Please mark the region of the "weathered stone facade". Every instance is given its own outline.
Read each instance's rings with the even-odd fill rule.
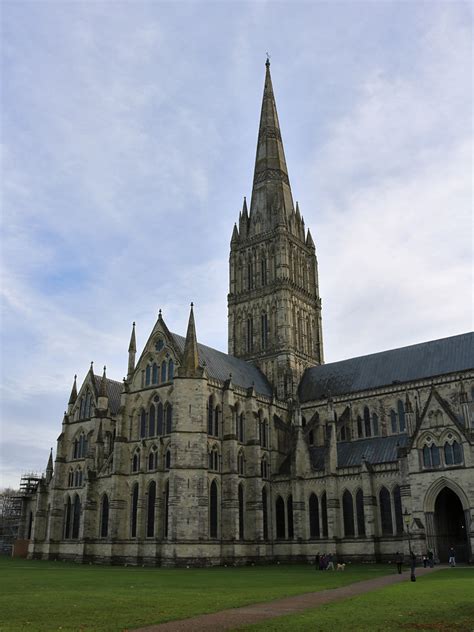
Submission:
[[[94,374],[92,366],[78,393],[75,380],[53,462],[52,456],[35,493],[25,498],[22,537],[29,540],[29,555],[34,558],[159,565],[239,563],[311,559],[319,552],[332,552],[342,559],[385,559],[412,546],[419,554],[431,548],[445,560],[448,546],[455,545],[460,559],[472,560],[474,544],[474,337],[469,334],[324,365],[317,264],[314,243],[291,193],[269,69],[267,64],[252,197],[249,212],[246,201],[232,236],[230,257],[229,320],[229,355],[198,344],[192,307],[186,339],[169,331],[161,313],[137,362],[134,324],[130,341],[127,379],[120,383]]]

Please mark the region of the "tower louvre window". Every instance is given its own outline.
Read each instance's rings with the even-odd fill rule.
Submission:
[[[253,288],[253,267],[251,262],[250,261],[247,265],[247,286],[248,290],[254,289]]]
[[[266,259],[263,255],[261,261],[261,285],[264,286],[267,284],[267,263]]]
[[[167,361],[163,360],[161,366],[161,383],[165,383],[166,381],[167,371],[167,367],[166,362]]]
[[[268,317],[266,312],[264,312],[261,316],[261,343],[262,349],[267,349],[268,345]]]
[[[253,349],[253,318],[248,316],[247,321],[247,351],[252,353]]]

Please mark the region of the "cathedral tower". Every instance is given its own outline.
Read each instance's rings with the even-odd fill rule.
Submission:
[[[228,300],[229,353],[254,363],[265,373],[280,399],[294,395],[304,369],[323,362],[321,315],[315,247],[309,229],[307,233],[298,205],[294,206],[285,158],[270,72],[270,63],[267,58],[266,70],[250,210],[244,197],[243,208],[232,233],[230,259],[230,284]]]

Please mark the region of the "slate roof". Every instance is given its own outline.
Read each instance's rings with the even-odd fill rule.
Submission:
[[[338,460],[338,467],[346,467],[357,466],[361,464],[364,456],[368,463],[375,464],[397,461],[398,447],[404,447],[408,445],[409,439],[406,434],[401,434],[384,437],[376,437],[354,441],[338,442],[337,446]],[[326,447],[309,447],[313,469],[319,470],[324,469],[324,459]]]
[[[113,380],[106,378],[107,382],[107,393],[109,400],[109,407],[112,414],[116,414],[120,407],[121,394],[123,389],[123,383]],[[95,387],[97,392],[99,392],[100,387],[102,379],[102,376],[94,375]]]
[[[455,336],[336,362],[310,368],[305,371],[299,387],[299,399],[303,402],[325,398],[329,395],[334,396],[377,388],[394,384],[429,378],[450,373],[474,369],[474,333],[468,333]]]
[[[245,361],[224,353],[202,344],[198,343],[199,359],[200,367],[205,362],[208,376],[223,381],[229,380],[229,375],[232,374],[232,383],[243,388],[255,387],[256,392],[271,397],[272,395],[272,388],[263,373],[255,366]],[[183,353],[185,342],[185,337],[171,333],[180,352]]]

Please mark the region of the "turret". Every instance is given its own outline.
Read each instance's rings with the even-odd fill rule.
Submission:
[[[51,448],[49,457],[46,469],[46,484],[49,484],[53,476],[53,449]]]
[[[107,411],[109,404],[106,371],[106,367],[104,366],[102,378],[100,383],[98,399],[98,407],[97,405],[98,410],[103,412]]]
[[[77,389],[77,375],[74,375],[74,379],[72,388],[68,404],[68,414],[70,414],[77,399],[77,394],[78,396]]]
[[[464,422],[465,429],[470,429],[470,415],[468,399],[467,394],[465,390],[463,379],[461,377],[460,384],[460,399],[459,397],[460,402],[461,410]]]
[[[179,377],[184,377],[191,378],[202,377],[203,373],[203,369],[199,365],[199,354],[198,350],[193,309],[193,303],[191,303],[186,339],[183,354],[183,361],[178,370]]]
[[[135,322],[133,322],[131,335],[130,342],[128,350],[128,366],[127,379],[130,379],[134,371],[135,367],[136,347],[135,326]]]

